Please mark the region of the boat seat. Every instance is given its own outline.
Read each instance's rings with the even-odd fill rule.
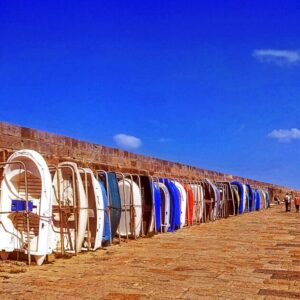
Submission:
[[[14,212],[21,212],[26,211],[26,200],[22,200],[14,199],[16,200],[12,200],[11,207],[11,211]],[[28,201],[28,211],[32,212],[33,210],[33,203],[32,201]]]

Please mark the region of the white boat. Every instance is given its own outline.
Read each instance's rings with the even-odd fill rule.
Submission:
[[[247,209],[246,207],[248,206],[247,201],[247,189],[245,184],[241,185],[243,186],[243,195],[244,193],[243,202],[243,211],[244,213]]]
[[[122,209],[121,217],[118,231],[121,236],[130,236],[135,238],[139,237],[141,233],[142,219],[142,203],[141,192],[139,186],[131,179],[126,178],[118,181],[119,190],[121,199]]]
[[[177,181],[174,182],[174,183],[178,190],[180,195],[180,207],[181,211],[180,220],[180,228],[182,228],[185,226],[186,218],[186,214],[187,198],[187,194],[182,184],[181,184]]]
[[[197,223],[198,217],[198,210],[199,200],[197,188],[195,184],[191,184],[190,186],[192,190],[194,199],[193,208],[193,217],[192,224]]]
[[[198,185],[200,201],[199,206],[199,217],[200,221],[203,221],[204,219],[204,194],[203,189],[201,185]]]
[[[52,253],[51,238],[52,197],[51,192],[52,180],[46,162],[40,154],[32,150],[20,150],[12,154],[9,158],[3,172],[3,178],[1,186],[0,217],[0,244],[1,258],[6,259],[9,253],[18,250],[34,256],[37,264],[41,265],[47,255]],[[26,206],[28,207],[29,215],[29,220],[27,224],[26,211]],[[26,177],[27,179],[27,196],[26,193]]]
[[[58,170],[55,174],[53,180],[53,249],[56,253],[62,251],[62,246],[65,252],[73,253],[81,251],[86,231],[88,220],[88,201],[86,197],[81,177],[76,163],[70,162],[63,162],[58,165]]]
[[[161,194],[161,222],[162,230],[163,232],[167,232],[170,226],[170,194],[168,189],[164,183],[159,182],[159,186]]]
[[[264,191],[260,189],[258,191],[260,198],[260,208],[262,209],[266,209],[267,207],[266,195]]]
[[[217,188],[210,180],[206,178],[205,181],[210,187],[210,189],[212,193],[210,193],[210,196],[214,205],[211,213],[211,218],[212,220],[216,220],[218,217],[219,212],[220,198],[220,194]]]
[[[203,217],[204,205],[204,200],[203,189],[200,185],[196,184],[191,184],[193,185],[190,185],[192,189],[194,197],[194,201],[193,218],[193,222],[197,223],[201,221]]]
[[[94,251],[101,247],[102,243],[104,223],[104,203],[103,196],[100,185],[93,173],[91,169],[87,168],[82,168],[84,169],[80,169],[81,179],[82,179],[88,201],[88,219],[86,237],[84,243],[84,247]]]
[[[268,198],[267,193],[264,189],[263,191],[265,203],[265,207],[267,210],[268,206]]]

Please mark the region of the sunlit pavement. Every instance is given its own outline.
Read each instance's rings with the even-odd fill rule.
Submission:
[[[70,259],[58,259],[41,267],[32,266],[24,273],[16,271],[21,267],[7,264],[4,270],[0,271],[0,299],[61,299],[76,298],[97,299],[101,298],[112,299],[211,299],[219,298],[228,299],[261,299],[300,298],[300,214],[293,212],[285,214],[283,204],[264,211],[252,213],[186,228],[175,233],[161,234],[151,238],[143,238],[136,241],[131,240],[93,253],[82,254]]]

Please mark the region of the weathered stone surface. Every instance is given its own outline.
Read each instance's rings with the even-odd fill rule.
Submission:
[[[7,263],[0,274],[0,299],[124,299],[289,299],[299,299],[300,292],[299,263],[300,252],[298,247],[280,245],[282,240],[290,240],[289,244],[298,245],[300,236],[289,234],[300,231],[299,213],[283,213],[283,206],[277,206],[268,210],[255,212],[210,223],[198,225],[180,230],[174,233],[160,234],[150,238],[143,238],[126,242],[68,259],[51,259],[51,263],[38,267],[34,266],[26,267],[27,272],[11,273]],[[16,268],[14,263],[11,268]]]

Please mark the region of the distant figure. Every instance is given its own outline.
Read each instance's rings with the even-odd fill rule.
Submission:
[[[280,200],[278,196],[279,195],[275,195],[274,200],[275,204],[279,204],[278,205],[280,204]]]
[[[299,212],[300,203],[300,199],[299,195],[297,195],[294,200],[296,211],[297,212]]]
[[[292,198],[290,194],[288,193],[287,192],[284,199],[285,203],[286,212],[289,212],[291,209],[291,202]]]

